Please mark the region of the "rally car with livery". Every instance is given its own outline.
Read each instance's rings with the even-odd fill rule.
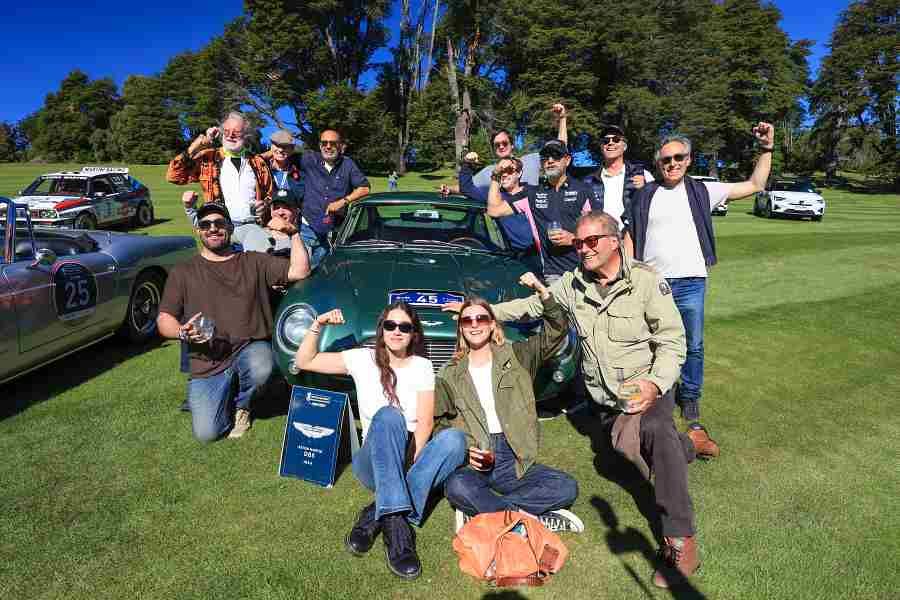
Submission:
[[[352,204],[335,240],[333,252],[325,258],[311,277],[294,284],[281,301],[276,318],[273,348],[277,364],[289,383],[353,393],[353,382],[348,376],[325,376],[296,370],[293,359],[298,347],[318,315],[333,308],[342,308],[345,324],[323,328],[320,337],[320,350],[333,352],[358,347],[374,347],[377,319],[384,307],[397,300],[404,300],[416,309],[423,326],[427,353],[436,371],[450,359],[456,348],[456,322],[452,314],[440,311],[443,303],[462,300],[467,294],[476,294],[495,304],[532,293],[517,282],[521,274],[534,269],[512,251],[496,222],[486,214],[484,203],[459,196],[444,197],[436,193],[392,193],[370,195]],[[534,383],[537,400],[554,397],[567,387],[576,370],[579,350],[577,340],[570,338],[556,356],[545,364]],[[505,323],[506,337],[514,342],[539,331],[540,321]]]
[[[4,217],[0,226],[0,384],[119,332],[134,342],[143,342],[156,335],[156,318],[166,277],[172,266],[195,255],[195,240],[187,236],[151,236],[108,231],[84,231],[33,226],[25,207],[0,196],[0,213]]]
[[[32,221],[36,225],[90,230],[108,226],[127,225],[142,227],[152,224],[154,219],[154,207],[149,189],[130,174],[128,168],[112,167],[84,167],[80,171],[48,173],[40,176],[26,188],[13,200],[18,204],[26,204]]]

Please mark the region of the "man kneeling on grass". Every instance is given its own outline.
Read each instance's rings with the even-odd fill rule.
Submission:
[[[444,484],[447,500],[457,509],[457,530],[469,515],[508,510],[521,510],[536,516],[549,530],[583,532],[583,522],[568,509],[577,498],[578,488],[576,481],[566,473],[537,463],[540,436],[532,383],[540,366],[558,352],[567,334],[566,318],[562,308],[533,273],[524,273],[519,282],[538,292],[545,320],[541,333],[519,342],[507,343],[504,338],[502,326],[496,321],[488,303],[479,297],[469,297],[461,306],[457,332],[457,351],[439,373],[436,382],[436,415],[465,433],[470,446],[468,464],[452,473]]]
[[[250,427],[250,402],[270,377],[274,365],[270,341],[273,329],[273,319],[268,289],[306,278],[310,272],[308,256],[300,234],[292,234],[290,261],[259,252],[235,252],[230,244],[234,226],[224,205],[209,202],[197,210],[197,231],[201,244],[200,253],[191,260],[176,266],[168,276],[157,322],[161,337],[185,341],[189,344],[190,374],[188,397],[194,435],[201,442],[213,441],[230,430],[229,438],[241,437]],[[232,395],[232,382],[237,375],[237,396]]]

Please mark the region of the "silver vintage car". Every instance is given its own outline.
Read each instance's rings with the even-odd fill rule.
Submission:
[[[112,232],[88,231],[33,227],[27,207],[0,196],[0,384],[118,332],[139,343],[155,335],[155,322],[166,277],[172,266],[195,254],[195,239],[185,236],[151,236]]]

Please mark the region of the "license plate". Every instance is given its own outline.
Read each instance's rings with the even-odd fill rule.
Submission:
[[[393,303],[399,301],[403,301],[413,306],[439,306],[451,302],[464,302],[464,296],[460,294],[448,292],[412,291],[398,291],[389,293],[389,303]]]

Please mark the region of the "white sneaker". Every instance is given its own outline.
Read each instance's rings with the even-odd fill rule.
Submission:
[[[247,410],[238,408],[235,413],[235,420],[234,425],[228,436],[229,439],[234,439],[242,437],[251,427],[250,412]]]
[[[470,516],[464,513],[460,510],[456,509],[455,512],[455,533],[458,533],[461,529],[471,518]]]
[[[573,512],[563,509],[559,509],[542,514],[538,518],[541,523],[550,531],[555,532],[570,531],[576,533],[580,533],[584,531],[584,525],[580,518],[576,516]]]

